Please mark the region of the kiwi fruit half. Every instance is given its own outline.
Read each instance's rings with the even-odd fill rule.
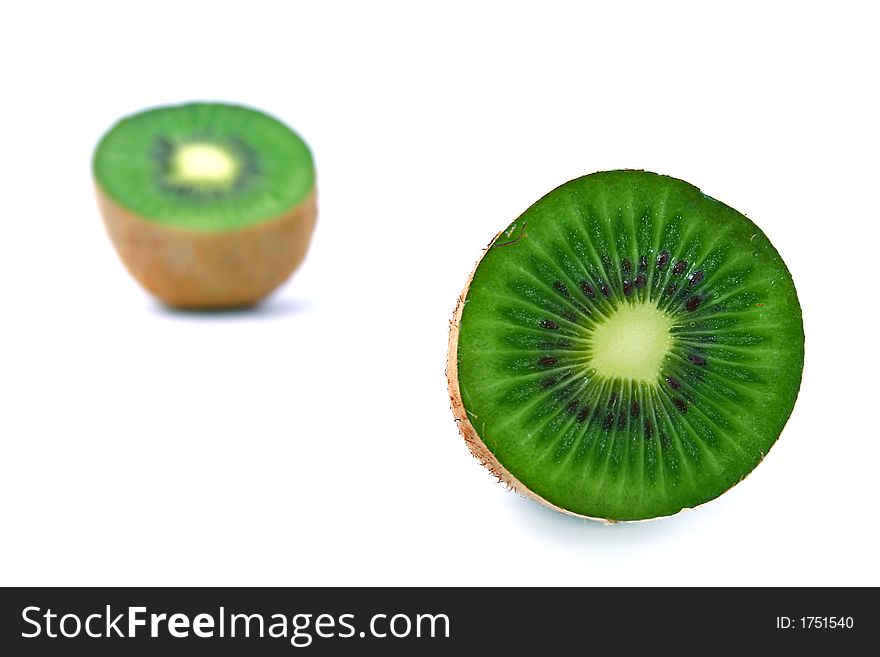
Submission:
[[[300,264],[306,253],[316,221],[315,169],[309,148],[295,132],[271,116],[244,106],[219,103],[192,103],[151,109],[122,119],[103,136],[94,153],[93,170],[100,210],[111,238],[128,270],[148,290],[169,305],[186,308],[226,308],[253,305],[287,279]]]
[[[490,471],[516,490],[564,513],[609,521],[640,520],[670,515],[713,499],[740,481],[760,462],[777,439],[792,410],[800,385],[804,351],[802,316],[794,285],[783,260],[763,232],[746,217],[681,180],[642,171],[628,170],[597,173],[567,182],[539,200],[494,239],[477,265],[461,295],[451,327],[447,373],[453,412],[468,446]]]

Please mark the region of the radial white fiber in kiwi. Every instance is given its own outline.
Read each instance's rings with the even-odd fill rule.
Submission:
[[[289,277],[305,257],[316,220],[315,172],[312,156],[304,141],[286,125],[266,114],[243,106],[218,103],[194,103],[156,108],[127,117],[112,127],[99,143],[94,155],[93,168],[99,203],[110,236],[128,269],[148,290],[170,305],[188,308],[221,308],[251,305],[264,297]]]
[[[589,175],[564,184],[537,202],[500,234],[487,249],[461,295],[451,328],[447,371],[453,411],[470,450],[499,478],[531,498],[570,514],[611,521],[648,519],[668,515],[710,501],[740,481],[760,462],[778,438],[795,404],[803,368],[804,338],[800,307],[790,274],[772,243],[750,219],[681,180],[640,171],[615,171]]]

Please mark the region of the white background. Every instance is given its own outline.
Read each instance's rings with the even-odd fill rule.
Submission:
[[[571,3],[249,2],[10,3],[0,16],[2,229],[0,257],[0,583],[37,585],[648,584],[880,584],[877,529],[880,464],[877,373],[878,177],[877,18],[870,3],[692,3]],[[450,415],[444,373],[447,327],[457,295],[484,244],[537,198],[564,181],[595,170],[641,167],[683,178],[754,218],[778,247],[794,275],[804,312],[808,354],[800,400],[778,444],[748,480],[708,506],[667,520],[609,527],[558,515],[504,490],[469,456]],[[126,274],[103,231],[92,195],[89,156],[101,133],[119,117],[147,106],[195,99],[235,100],[268,110],[294,126],[315,150],[321,216],[310,256],[294,279],[257,312],[220,315],[173,314],[154,303]]]

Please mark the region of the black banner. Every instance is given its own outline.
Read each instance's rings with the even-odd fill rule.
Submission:
[[[817,589],[601,588],[583,589],[517,588],[263,588],[27,588],[2,590],[0,655],[176,655],[213,654],[282,655],[411,654],[444,655],[463,648],[512,651],[589,650],[612,643],[626,650],[657,649],[676,654],[701,654],[718,648],[768,651],[773,648],[846,651],[866,644],[878,628],[878,609],[873,589]]]

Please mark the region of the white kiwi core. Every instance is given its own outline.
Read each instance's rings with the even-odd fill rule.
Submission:
[[[598,375],[610,379],[619,379],[655,383],[659,380],[663,361],[670,351],[673,339],[671,334],[672,318],[651,303],[622,304],[594,327],[591,338],[590,365]]]
[[[173,157],[173,167],[174,177],[177,182],[194,185],[223,187],[231,185],[235,180],[238,173],[239,164],[235,156],[224,147],[210,143],[195,142],[179,145]]]

